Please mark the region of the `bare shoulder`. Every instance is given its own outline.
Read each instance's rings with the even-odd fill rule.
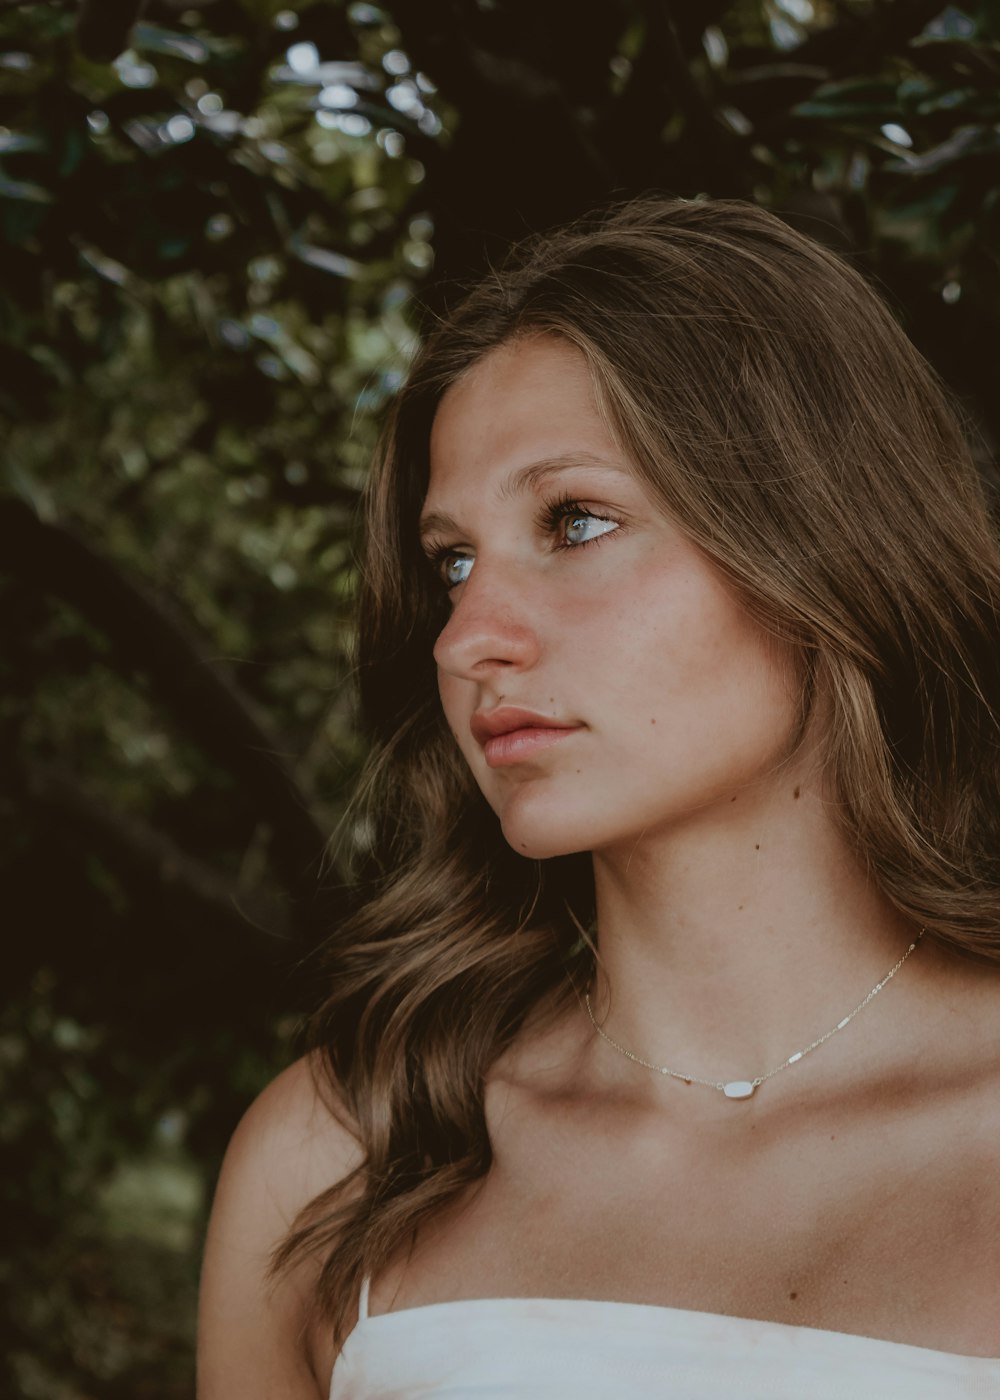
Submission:
[[[315,1195],[352,1170],[359,1160],[358,1142],[345,1111],[314,1057],[303,1056],[278,1075],[250,1105],[233,1134],[220,1177],[220,1188],[236,1175],[254,1190],[264,1190],[270,1198],[294,1214]]]
[[[316,1400],[323,1393],[310,1364],[304,1325],[314,1270],[303,1264],[274,1282],[267,1275],[270,1253],[284,1239],[295,1216],[314,1197],[348,1175],[361,1160],[361,1151],[345,1114],[309,1057],[302,1057],[271,1082],[245,1112],[230,1141],[217,1184],[205,1248],[199,1303],[198,1400],[248,1400],[279,1395],[290,1400]]]

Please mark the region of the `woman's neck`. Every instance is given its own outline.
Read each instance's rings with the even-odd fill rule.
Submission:
[[[836,1025],[894,965],[918,930],[877,890],[832,820],[832,809],[812,786],[785,779],[766,791],[746,791],[663,832],[645,832],[627,848],[594,853],[600,957],[593,999],[596,1013],[610,1035],[641,1057],[700,1077],[741,1080],[765,1072]]]

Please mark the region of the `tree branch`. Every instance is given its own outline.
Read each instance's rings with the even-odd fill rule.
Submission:
[[[298,906],[300,919],[307,922],[317,894],[326,840],[273,737],[268,734],[232,680],[162,602],[68,529],[41,521],[20,499],[0,497],[0,559],[7,571],[60,598],[89,620],[112,644],[111,664],[129,678],[136,669],[148,677],[156,697],[217,761],[237,777],[247,803],[272,830],[271,857]]]
[[[653,0],[645,6],[650,36],[655,36],[659,47],[663,52],[669,89],[677,108],[683,116],[689,132],[702,149],[716,174],[712,192],[751,199],[753,186],[752,172],[747,166],[745,147],[749,143],[723,127],[713,107],[701,90],[691,71],[690,58],[684,50],[678,28],[667,0]]]
[[[128,882],[141,885],[153,896],[178,897],[201,908],[205,923],[222,931],[229,930],[243,938],[253,929],[271,951],[276,939],[290,938],[287,907],[263,894],[244,895],[201,861],[180,850],[175,843],[133,813],[116,812],[79,786],[70,775],[51,765],[32,762],[24,765],[20,772],[21,784],[29,804],[86,840],[88,849],[99,851]]]

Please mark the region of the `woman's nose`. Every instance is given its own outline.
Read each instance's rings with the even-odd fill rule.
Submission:
[[[441,670],[455,677],[475,680],[484,678],[494,671],[512,668],[529,669],[539,657],[539,641],[530,600],[512,577],[495,570],[491,573],[479,561],[463,585],[450,617],[434,646],[434,659]]]

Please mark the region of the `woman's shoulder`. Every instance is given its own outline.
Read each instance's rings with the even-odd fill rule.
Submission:
[[[300,1057],[274,1078],[256,1097],[242,1117],[232,1137],[223,1170],[249,1162],[254,1180],[266,1181],[287,1207],[297,1210],[348,1173],[361,1161],[358,1138],[346,1108],[316,1052]]]
[[[321,1392],[302,1339],[315,1265],[301,1263],[275,1279],[268,1273],[272,1254],[286,1237],[299,1211],[318,1195],[344,1179],[362,1160],[362,1153],[348,1116],[315,1056],[304,1056],[285,1069],[261,1092],[245,1112],[230,1140],[217,1184],[206,1241],[199,1303],[198,1400],[250,1400],[278,1392],[292,1400],[314,1400]]]

